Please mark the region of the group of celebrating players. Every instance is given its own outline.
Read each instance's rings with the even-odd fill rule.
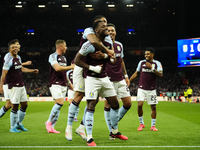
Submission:
[[[152,117],[150,130],[157,131],[159,130],[155,128],[156,118],[156,104],[158,103],[156,97],[156,77],[163,77],[161,62],[153,59],[155,51],[151,48],[147,48],[145,51],[145,59],[140,61],[136,70],[129,80],[123,58],[124,56],[122,43],[115,41],[116,33],[116,29],[115,25],[110,23],[108,25],[106,19],[103,15],[98,15],[93,20],[93,26],[85,29],[81,40],[79,50],[70,66],[67,66],[67,60],[63,54],[67,51],[66,41],[58,39],[55,44],[56,48],[55,52],[49,56],[50,72],[49,80],[50,86],[50,91],[55,102],[48,119],[45,123],[48,133],[61,133],[55,130],[54,127],[60,114],[60,110],[64,102],[67,90],[67,86],[69,87],[68,94],[69,104],[67,125],[65,132],[65,136],[67,140],[72,141],[72,129],[75,116],[79,109],[79,105],[83,97],[85,96],[87,103],[81,123],[79,127],[75,131],[82,139],[86,140],[88,146],[96,146],[92,135],[94,118],[95,107],[100,97],[105,98],[104,115],[109,131],[109,139],[113,141],[116,137],[122,140],[128,140],[128,137],[121,134],[118,130],[118,123],[128,111],[131,107],[132,104],[129,89],[130,82],[135,79],[140,72],[140,77],[137,97],[138,105],[138,113],[140,124],[138,131],[142,131],[145,126],[143,119],[143,111],[142,109],[145,98],[150,106],[152,111],[151,116]],[[29,131],[21,124],[25,116],[27,105],[27,96],[23,81],[23,77],[22,72],[27,72],[38,73],[39,69],[29,69],[24,67],[24,65],[29,65],[31,62],[22,63],[18,52],[20,49],[19,40],[13,40],[8,43],[9,49],[9,53],[5,54],[2,72],[0,87],[0,94],[4,93],[6,101],[6,105],[1,108],[0,113],[1,118],[9,108],[13,107],[10,114],[11,126],[10,132],[14,132]],[[118,99],[122,99],[123,105],[119,108]],[[18,111],[19,103],[20,105],[20,110]]]

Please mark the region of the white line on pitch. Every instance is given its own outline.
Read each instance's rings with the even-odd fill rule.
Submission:
[[[200,146],[97,146],[94,148],[182,148],[180,147],[185,148],[195,148],[200,147]],[[0,146],[0,148],[89,148],[91,147],[85,146]]]

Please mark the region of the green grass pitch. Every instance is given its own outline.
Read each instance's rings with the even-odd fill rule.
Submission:
[[[130,139],[126,141],[122,141],[118,139],[111,141],[109,139],[109,132],[106,125],[104,117],[104,103],[102,100],[97,104],[94,117],[93,137],[98,147],[87,147],[86,141],[82,140],[74,131],[78,127],[83,115],[83,113],[86,102],[80,102],[80,109],[78,117],[78,122],[73,122],[73,140],[68,142],[65,138],[65,130],[67,122],[68,102],[65,102],[61,110],[59,118],[55,127],[55,129],[61,132],[60,134],[48,134],[45,128],[45,122],[48,118],[54,102],[29,102],[25,118],[23,122],[24,126],[30,131],[19,133],[9,133],[10,125],[10,109],[0,120],[0,149],[41,149],[107,149],[143,149],[153,150],[156,149],[168,150],[175,149],[181,150],[196,149],[200,149],[200,104],[173,102],[160,102],[157,106],[157,115],[156,126],[159,130],[158,132],[154,131],[150,131],[151,121],[151,113],[150,106],[145,102],[143,107],[145,128],[141,132],[137,131],[139,124],[137,113],[137,102],[132,102],[132,107],[125,116],[119,123],[119,130],[122,134],[127,136]],[[4,106],[6,102],[0,102],[0,107]],[[119,105],[122,105],[121,101]]]

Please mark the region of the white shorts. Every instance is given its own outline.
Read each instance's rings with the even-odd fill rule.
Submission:
[[[130,96],[130,92],[128,87],[124,79],[120,81],[113,81],[113,85],[116,91],[117,95],[117,97],[118,99],[128,97]]]
[[[74,94],[76,93],[72,90],[68,89],[68,101],[70,99],[74,99]]]
[[[19,103],[28,101],[27,96],[26,90],[24,85],[23,87],[13,87],[10,91],[10,100],[12,104],[19,104]]]
[[[88,76],[87,77],[85,80],[85,96],[87,100],[96,100],[99,95],[102,97],[109,97],[116,96],[116,92],[113,86],[113,84],[109,79],[108,77],[101,78],[97,78]]]
[[[73,73],[73,87],[74,91],[77,91],[85,93],[85,82],[83,76],[83,68],[79,67],[80,66],[75,65]]]
[[[156,90],[145,90],[138,88],[137,99],[137,101],[144,101],[146,97],[147,101],[147,104],[151,105],[156,104],[158,104]]]
[[[50,88],[49,87],[52,96],[54,100],[62,98],[65,99],[66,93],[67,91],[67,87],[66,86],[56,85],[53,84]]]
[[[10,89],[8,89],[8,84],[4,84],[6,85],[3,85],[3,88],[5,100],[10,100]]]

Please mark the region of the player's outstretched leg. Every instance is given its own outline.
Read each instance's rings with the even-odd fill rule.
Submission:
[[[118,129],[112,129],[112,131],[110,135],[114,138],[118,138],[122,140],[128,140],[128,137],[127,137],[123,135],[119,132],[118,133]]]
[[[113,128],[111,134],[112,137],[114,138],[118,138],[122,140],[128,140],[128,137],[127,137],[123,135],[119,132],[118,131],[118,117],[119,119],[118,115],[119,109],[112,109],[111,107],[110,113],[111,123]]]
[[[108,108],[104,107],[104,115],[106,122],[108,128],[110,133],[109,136],[109,140],[114,140],[116,139],[111,136],[112,127],[110,117],[110,108]]]
[[[3,106],[0,110],[0,118],[4,116],[8,110],[8,108],[7,110],[5,106]]]
[[[18,119],[17,111],[16,111],[12,109],[10,113],[10,121],[11,127],[10,132],[17,133],[22,132],[16,129],[17,117]]]
[[[83,140],[87,141],[87,137],[85,133],[85,128],[86,130],[85,123],[85,119],[87,108],[87,104],[84,110],[84,113],[83,118],[79,126],[75,131],[75,133],[79,135]]]
[[[25,128],[22,124],[22,122],[25,116],[26,112],[26,107],[25,109],[21,108],[20,109],[18,112],[18,119],[16,127],[16,129],[18,129],[22,131],[27,131],[29,130]]]
[[[154,131],[158,131],[157,127],[156,129],[155,127],[156,119],[151,119],[151,126],[150,130]]]
[[[144,130],[142,129],[146,127],[145,126],[144,124],[140,124],[140,125],[137,130],[140,131]]]
[[[87,141],[87,137],[85,133],[85,131],[86,127],[84,126],[82,122],[84,121],[82,121],[78,128],[75,130],[75,133],[79,135],[83,140]]]
[[[79,111],[79,105],[78,108],[75,114],[75,116],[74,121],[77,122],[78,122],[77,118]]]
[[[94,119],[94,110],[90,110],[88,109],[86,113],[86,120],[85,120],[87,135],[87,145],[90,146],[96,146],[96,144],[93,139],[92,134]]]
[[[65,132],[65,137],[67,140],[72,141],[72,127],[76,111],[77,111],[79,103],[77,103],[73,100],[69,107],[68,116],[67,126]]]
[[[63,104],[56,103],[53,107],[49,116],[49,118],[47,122],[45,123],[46,127],[46,129],[48,132],[49,133],[59,133],[59,131],[57,131],[53,128],[52,127],[52,122],[58,119],[60,110],[63,105]]]

